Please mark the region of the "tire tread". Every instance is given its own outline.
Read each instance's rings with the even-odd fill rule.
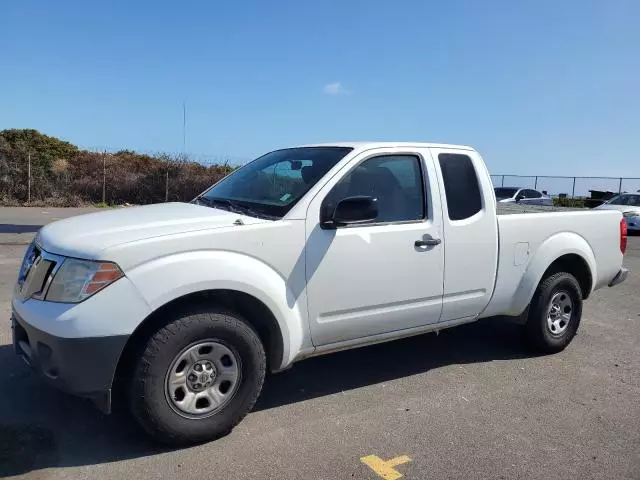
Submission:
[[[142,350],[133,374],[131,384],[131,409],[134,416],[146,431],[161,442],[173,445],[182,445],[209,440],[213,440],[228,433],[250,412],[256,402],[263,385],[266,369],[266,357],[263,346],[255,330],[243,319],[236,314],[226,310],[196,308],[176,313],[174,319],[167,322],[152,335]],[[251,395],[250,401],[223,429],[215,431],[212,435],[201,435],[194,439],[192,435],[186,432],[177,432],[175,428],[168,428],[154,410],[154,403],[144,398],[140,393],[149,391],[149,382],[158,381],[150,372],[153,364],[162,350],[172,339],[196,325],[200,327],[206,327],[216,323],[223,324],[223,328],[233,331],[239,331],[243,338],[250,342],[252,350],[258,353],[259,360],[257,372],[257,383],[253,386],[256,391],[256,395]],[[164,381],[161,389],[164,393]],[[243,382],[251,379],[242,379]]]
[[[556,353],[563,350],[570,343],[577,332],[581,318],[582,308],[582,295],[580,285],[572,274],[565,272],[555,272],[542,279],[531,302],[527,321],[525,327],[527,340],[534,348],[545,353]],[[570,290],[574,297],[574,311],[576,316],[572,319],[566,334],[558,338],[551,337],[547,331],[546,322],[546,308],[549,297],[559,284],[563,284]]]

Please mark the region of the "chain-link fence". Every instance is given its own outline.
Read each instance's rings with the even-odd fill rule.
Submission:
[[[591,191],[597,192],[610,193],[636,192],[640,191],[640,178],[628,177],[613,177],[553,176],[531,176],[509,175],[491,175],[494,186],[525,188],[531,188],[539,191],[543,191],[552,196],[576,198],[585,198],[591,196]]]
[[[103,202],[107,204],[143,204],[167,201],[188,201],[247,160],[226,156],[171,154],[143,154],[126,150],[116,151],[80,151],[69,158],[46,158],[23,151],[9,151],[0,151],[0,205],[29,204],[55,206],[70,206]],[[635,192],[640,191],[640,178],[625,177],[539,176],[505,175],[491,175],[494,186],[533,188],[555,197],[584,198],[592,196],[591,191],[597,191],[600,199],[603,193]]]
[[[26,204],[56,206],[72,206],[92,203],[121,204],[143,204],[167,201],[181,201],[190,200],[234,169],[230,162],[208,164],[196,161],[187,155],[158,154],[154,156],[125,151],[114,153],[102,153],[82,151],[70,159],[43,159],[31,154],[0,156],[0,203],[5,205]]]

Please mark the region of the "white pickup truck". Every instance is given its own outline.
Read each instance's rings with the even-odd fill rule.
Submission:
[[[622,267],[627,227],[620,211],[583,211],[499,214],[489,174],[479,154],[470,147],[420,143],[352,143],[308,146],[273,151],[235,171],[189,203],[169,203],[100,212],[59,221],[43,227],[25,255],[11,305],[15,350],[50,383],[71,393],[92,398],[101,410],[110,412],[112,392],[125,394],[134,416],[151,435],[165,443],[182,444],[212,439],[227,432],[247,414],[260,394],[266,372],[282,370],[307,357],[433,331],[498,315],[520,317],[530,343],[546,352],[558,352],[569,344],[579,327],[583,300],[598,288],[623,282],[628,272]]]

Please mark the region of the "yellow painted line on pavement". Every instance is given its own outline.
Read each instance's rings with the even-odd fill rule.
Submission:
[[[360,461],[369,467],[378,475],[385,480],[396,480],[401,478],[404,476],[393,467],[400,465],[405,464],[411,461],[411,458],[405,455],[395,457],[389,460],[385,461],[375,455],[370,455],[360,458]]]

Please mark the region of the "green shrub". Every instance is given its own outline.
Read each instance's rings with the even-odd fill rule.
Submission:
[[[581,208],[586,208],[585,200],[581,198],[567,198],[569,197],[562,198],[558,197],[554,197],[553,202],[554,206],[564,207]]]

